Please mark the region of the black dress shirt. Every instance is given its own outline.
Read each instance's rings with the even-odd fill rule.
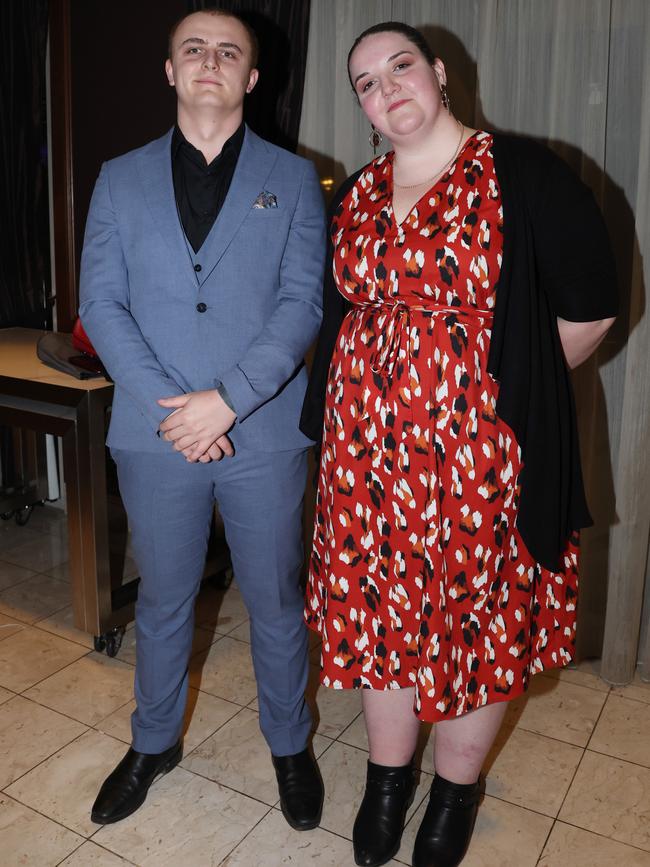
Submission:
[[[225,143],[220,154],[208,165],[202,152],[188,142],[178,126],[174,128],[171,153],[174,191],[180,219],[187,238],[195,253],[200,249],[211,229],[221,209],[229,189],[244,138],[244,122]]]

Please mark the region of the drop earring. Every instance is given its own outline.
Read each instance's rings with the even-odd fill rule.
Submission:
[[[451,107],[451,101],[448,94],[447,88],[444,83],[440,88],[441,97],[441,101],[444,108],[449,112]]]
[[[383,142],[383,137],[380,131],[376,129],[373,125],[370,133],[368,139],[370,146],[372,147],[375,154],[377,149]]]

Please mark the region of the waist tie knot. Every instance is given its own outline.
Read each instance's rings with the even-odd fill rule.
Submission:
[[[369,361],[371,369],[374,373],[392,376],[395,365],[399,359],[402,341],[405,337],[407,344],[405,351],[409,356],[410,332],[411,320],[409,307],[402,301],[398,301],[392,304],[377,305],[379,309],[379,318],[383,314],[386,318],[382,319],[377,337],[375,348],[370,357]]]
[[[373,303],[366,302],[355,305],[359,312],[377,311],[377,333],[375,347],[369,358],[370,367],[373,372],[390,378],[401,356],[410,371],[411,353],[411,313],[416,311],[429,318],[440,316],[457,316],[460,323],[476,325],[481,328],[490,327],[493,316],[493,311],[475,308],[432,305],[409,305],[400,299]]]

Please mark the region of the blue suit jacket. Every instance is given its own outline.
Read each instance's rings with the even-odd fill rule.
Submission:
[[[325,224],[322,196],[313,164],[259,138],[247,128],[231,186],[221,211],[195,261],[202,265],[197,273],[176,209],[171,166],[171,133],[103,165],[94,190],[87,221],[81,269],[80,314],[83,325],[116,385],[108,442],[112,448],[168,452],[172,445],[156,436],[159,424],[170,411],[157,405],[157,398],[212,388],[221,381],[226,388],[239,418],[230,436],[235,446],[268,451],[296,449],[311,443],[297,428],[307,379],[302,357],[318,331],[322,310],[322,284],[325,248]],[[262,203],[277,203],[277,207],[252,207],[262,192]]]

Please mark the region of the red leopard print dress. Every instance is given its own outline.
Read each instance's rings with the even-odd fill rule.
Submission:
[[[491,323],[502,256],[503,214],[488,132],[473,133],[448,171],[418,201],[401,225],[396,223],[391,206],[392,154],[377,158],[363,171],[333,219],[334,273],[339,291],[354,305],[342,324],[329,372],[315,524],[305,615],[308,625],[322,634],[321,680],[328,687],[386,689],[415,687],[415,713],[430,722],[457,716],[491,702],[510,699],[526,689],[530,674],[569,662],[575,637],[577,586],[577,537],[566,546],[563,572],[552,573],[532,560],[516,528],[520,452],[511,430],[495,413],[498,383],[486,372]]]

